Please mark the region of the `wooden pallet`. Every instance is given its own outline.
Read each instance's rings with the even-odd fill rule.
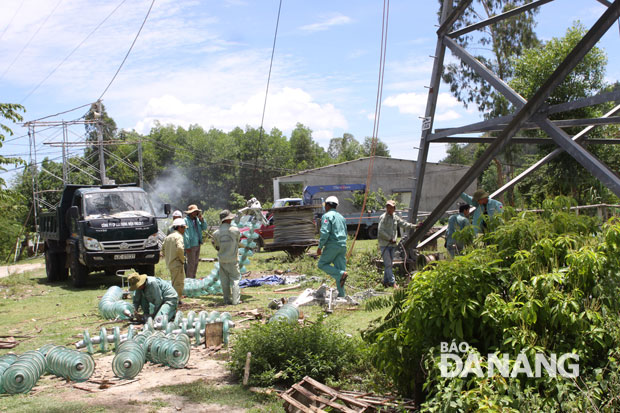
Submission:
[[[401,412],[403,410],[414,411],[415,409],[411,401],[407,401],[403,404],[399,404],[394,397],[390,396],[386,397],[379,396],[375,396],[369,393],[341,392],[331,388],[307,376],[303,380],[295,384],[285,392],[279,395],[285,401],[284,405],[286,412],[321,413],[326,412],[325,407],[331,412],[353,413],[372,412],[384,412],[397,411],[394,409],[398,406]]]

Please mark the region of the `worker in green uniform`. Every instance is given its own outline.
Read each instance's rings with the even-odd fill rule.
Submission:
[[[463,204],[459,206],[459,213],[450,216],[446,233],[446,248],[452,258],[456,255],[460,254],[464,247],[463,243],[455,240],[453,237],[454,233],[470,225],[469,218],[470,204]]]
[[[347,231],[346,222],[343,216],[336,211],[339,202],[337,197],[331,196],[325,200],[325,208],[326,212],[322,217],[319,245],[317,250],[317,254],[320,258],[318,264],[319,269],[325,272],[335,279],[338,291],[338,297],[345,297],[344,285],[348,275],[346,271],[346,249]]]
[[[472,197],[465,193],[461,193],[461,198],[469,204],[476,208],[473,213],[472,224],[474,227],[474,234],[478,234],[480,232],[487,233],[487,220],[491,219],[494,216],[503,212],[503,204],[499,201],[493,199],[489,199],[489,195],[484,189],[477,189]]]
[[[133,302],[136,313],[139,308],[143,309],[145,319],[151,316],[156,317],[162,315],[168,316],[168,320],[173,320],[177,310],[178,296],[171,284],[159,278],[148,276],[143,274],[133,273],[128,278],[129,290],[134,291]]]
[[[221,224],[219,228],[213,235],[213,244],[218,252],[219,269],[219,273],[223,294],[224,304],[227,305],[231,304],[236,305],[241,303],[240,298],[240,289],[239,284],[241,276],[239,270],[238,253],[240,238],[240,232],[237,227],[231,225],[232,221],[236,217],[228,210],[222,210],[220,213],[220,220]]]

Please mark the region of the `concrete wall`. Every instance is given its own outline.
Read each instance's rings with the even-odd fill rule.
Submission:
[[[300,183],[304,186],[308,185],[347,184],[366,183],[369,163],[369,158],[360,159],[301,172],[297,174],[274,178],[274,199],[279,197],[276,191],[277,186],[289,183]],[[387,196],[400,196],[399,200],[408,204],[415,175],[415,161],[381,157],[375,157],[374,165],[370,187],[370,191],[377,191],[380,187]],[[419,212],[430,212],[470,167],[458,165],[427,163],[422,195]],[[357,212],[356,208],[344,198],[352,198],[352,194],[348,192],[336,192],[334,193],[320,193],[315,196],[325,198],[331,195],[337,196],[342,204],[338,208],[341,213]],[[476,188],[475,183],[470,186],[466,192],[472,195]],[[457,209],[456,202],[450,209]]]

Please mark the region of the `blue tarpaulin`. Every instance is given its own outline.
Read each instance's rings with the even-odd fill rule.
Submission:
[[[242,279],[239,283],[240,288],[250,287],[254,287],[264,285],[277,285],[284,284],[285,280],[282,278],[275,275],[270,275],[272,276],[267,276],[259,278],[253,279]]]

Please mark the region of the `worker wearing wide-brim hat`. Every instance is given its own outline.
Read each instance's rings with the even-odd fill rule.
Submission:
[[[187,258],[187,278],[195,278],[196,276],[200,253],[200,247],[203,241],[202,232],[207,230],[207,224],[202,215],[202,211],[195,204],[191,204],[185,212],[186,214],[185,220],[187,227],[184,234],[184,238],[185,250]]]
[[[474,192],[473,198],[465,193],[462,193],[460,197],[470,205],[476,208],[473,213],[472,224],[474,228],[474,233],[477,234],[481,231],[486,233],[487,226],[486,224],[487,220],[498,214],[503,213],[503,204],[499,201],[493,199],[489,199],[489,194],[483,189],[479,189]]]
[[[415,228],[415,225],[408,222],[395,213],[396,207],[396,203],[393,199],[386,202],[386,212],[381,215],[378,225],[378,232],[377,237],[379,249],[383,260],[384,270],[383,286],[398,288],[392,269],[395,249],[397,245],[398,229],[400,227],[402,231]]]
[[[172,226],[173,232],[167,236],[162,245],[162,255],[165,260],[168,269],[170,273],[173,287],[177,293],[180,305],[183,294],[185,275],[184,267],[185,261],[185,254],[183,234],[184,234],[186,227],[185,220],[179,217],[174,220]]]
[[[169,321],[173,319],[177,310],[178,300],[178,296],[171,284],[161,279],[134,272],[128,276],[129,290],[134,291],[133,302],[136,313],[141,308],[144,313],[145,319],[151,316],[156,317],[162,315],[167,316]]]
[[[230,304],[235,305],[240,304],[240,291],[239,282],[241,277],[239,269],[238,257],[238,253],[240,237],[240,230],[235,226],[231,225],[232,221],[237,216],[228,210],[222,210],[220,213],[220,220],[221,224],[219,228],[213,235],[213,244],[218,252],[219,270],[220,281],[223,293],[224,305]]]

